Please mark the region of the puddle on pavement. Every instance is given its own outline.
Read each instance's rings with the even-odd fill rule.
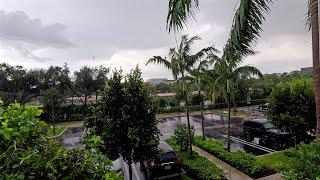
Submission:
[[[205,114],[204,117],[205,133],[207,138],[213,138],[218,139],[227,144],[227,139],[223,136],[227,135],[228,124],[227,123],[227,118],[223,117],[219,115],[211,114]],[[183,124],[187,125],[187,117],[171,117],[162,119],[158,125],[161,135],[160,139],[165,140],[171,137],[174,133],[175,128],[179,125]],[[261,155],[268,153],[263,151],[241,143],[233,141],[231,141],[231,151],[242,151],[251,153],[255,155]],[[231,118],[231,136],[239,138],[242,138],[242,131],[243,133],[242,124],[243,120],[239,118]],[[196,117],[190,116],[190,123],[194,130],[195,135],[202,135],[201,116],[194,116]]]
[[[63,147],[67,149],[71,149],[83,146],[83,139],[82,134],[84,130],[84,127],[69,127],[59,138],[59,139]]]

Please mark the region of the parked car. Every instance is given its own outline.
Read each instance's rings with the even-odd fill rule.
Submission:
[[[269,103],[264,103],[266,104],[261,104],[256,108],[260,111],[267,111],[269,108]]]
[[[256,137],[259,140],[258,144],[276,150],[280,150],[294,145],[294,143],[293,139],[289,134],[281,132],[276,129],[275,129],[274,125],[270,123],[267,119],[252,119],[244,121],[243,126],[243,135],[246,141],[252,142]]]
[[[154,179],[161,178],[161,179],[165,178],[169,178],[177,176],[180,176],[181,170],[181,166],[182,168],[181,162],[177,157],[175,153],[171,147],[165,142],[164,141],[160,141],[159,147],[160,153],[157,158],[147,161],[144,162],[141,166],[142,170],[145,172],[148,179]]]

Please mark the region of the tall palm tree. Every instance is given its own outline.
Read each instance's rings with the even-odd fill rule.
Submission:
[[[256,68],[252,66],[247,65],[239,67],[239,61],[240,54],[239,56],[235,56],[231,59],[219,58],[216,56],[213,57],[216,62],[215,63],[214,67],[215,67],[212,71],[211,75],[215,81],[215,83],[214,81],[215,87],[221,86],[220,90],[222,90],[222,94],[223,94],[228,106],[228,130],[227,134],[228,144],[228,149],[230,152],[230,127],[231,113],[230,115],[231,109],[231,94],[235,91],[234,86],[237,81],[242,78],[246,78],[251,75],[257,75],[262,78],[262,73]]]
[[[205,140],[204,122],[203,109],[204,104],[201,92],[202,90],[202,86],[204,86],[205,79],[207,79],[208,75],[207,76],[208,70],[208,68],[210,64],[210,61],[204,60],[200,60],[197,66],[196,66],[189,70],[189,74],[191,75],[191,80],[196,84],[198,93],[199,100],[199,104],[201,115],[201,119],[202,129],[203,139]]]
[[[184,96],[186,109],[186,113],[189,133],[189,149],[190,157],[192,157],[192,138],[190,122],[189,111],[188,100],[187,95],[186,84],[187,74],[190,69],[198,59],[200,59],[205,55],[215,50],[214,46],[212,46],[205,48],[201,50],[195,54],[191,54],[191,45],[196,41],[201,39],[200,37],[196,36],[190,37],[189,39],[188,35],[183,35],[180,43],[178,47],[176,48],[170,48],[169,53],[170,61],[166,60],[166,58],[163,58],[159,56],[154,56],[153,58],[149,59],[146,65],[150,64],[151,63],[155,63],[164,65],[166,68],[172,71],[172,74],[175,80],[180,79],[181,79],[182,83],[182,89]]]
[[[318,108],[316,109],[317,115],[316,139],[320,139],[320,71],[319,52],[319,26],[318,7],[318,0],[310,0],[309,3],[310,11],[309,9],[310,15],[310,19],[312,35],[312,42],[313,62],[313,70],[315,82],[316,106]]]
[[[265,20],[264,15],[270,11],[270,6],[273,2],[273,0],[241,0],[238,8],[234,16],[233,24],[231,30],[230,36],[224,49],[225,52],[234,53],[238,53],[243,56],[247,56],[249,54],[254,52],[252,48],[252,42],[256,42],[260,35],[262,22]],[[308,5],[309,9],[308,14],[310,17],[310,24],[312,32],[312,41],[313,63],[313,69],[315,84],[315,89],[317,116],[316,138],[320,140],[320,88],[319,43],[319,28],[318,5],[318,0],[308,0]],[[173,30],[176,31],[184,28],[189,18],[195,18],[195,12],[199,6],[199,0],[169,0],[169,9],[167,19],[167,28],[169,32]]]

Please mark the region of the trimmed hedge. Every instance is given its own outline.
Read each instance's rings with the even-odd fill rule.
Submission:
[[[168,138],[167,143],[172,147],[176,154],[182,162],[182,167],[186,170],[188,175],[194,179],[213,180],[226,179],[224,176],[223,171],[220,169],[213,163],[207,159],[201,156],[197,153],[193,151],[193,159],[190,159],[188,153],[186,152],[181,152],[179,147],[175,142],[173,139],[169,139]]]
[[[56,122],[63,122],[78,121],[82,121],[94,115],[95,108],[99,107],[98,106],[98,104],[81,104],[73,105],[69,104],[71,105],[64,105],[55,110],[55,116]],[[48,112],[44,111],[44,112],[40,117],[40,119],[47,122],[47,123],[51,123],[51,116]]]
[[[203,149],[222,160],[228,163],[235,168],[247,174],[252,177],[259,177],[259,175],[263,174],[267,169],[257,161],[254,155],[247,153],[239,151],[235,152],[228,152],[226,149],[225,145],[221,142],[217,140],[212,139],[208,140],[203,140],[202,137],[198,136],[194,138],[194,144],[199,147]]]
[[[167,113],[184,112],[185,112],[185,107],[177,106],[176,107],[164,108],[159,108],[157,112],[158,114]],[[204,110],[218,109],[227,108],[227,104],[225,103],[215,103],[217,104],[206,106],[204,106]],[[268,101],[265,99],[255,99],[257,100],[252,100],[250,105],[258,105],[266,103]],[[189,106],[189,110],[192,111],[200,111],[200,106],[198,105],[192,105],[194,106]],[[240,101],[236,103],[238,107],[248,106],[247,101]]]

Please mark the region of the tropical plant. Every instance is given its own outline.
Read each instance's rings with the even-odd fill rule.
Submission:
[[[70,150],[64,149],[59,142],[53,139],[49,140],[46,136],[46,128],[48,127],[46,123],[38,119],[38,117],[42,112],[39,108],[23,106],[16,104],[10,105],[4,109],[2,106],[2,101],[0,101],[0,179],[84,179],[99,179],[105,176],[111,176],[115,179],[120,179],[115,173],[111,171],[111,161],[99,152],[91,152],[83,148]]]
[[[219,88],[223,95],[228,106],[228,150],[230,150],[230,134],[231,102],[231,98],[232,94],[234,97],[235,86],[234,86],[236,82],[240,79],[246,78],[251,75],[257,75],[262,78],[262,73],[256,68],[252,66],[247,65],[239,67],[239,62],[241,62],[241,60],[240,56],[235,56],[234,55],[232,59],[225,59],[224,57],[220,58],[214,55],[211,59],[215,61],[214,68],[211,72],[212,79],[214,80],[214,87],[221,87]],[[229,57],[231,57],[230,54]]]
[[[199,98],[199,105],[201,114],[202,132],[203,138],[205,141],[205,137],[204,120],[203,112],[204,100],[202,93],[201,95],[202,89],[202,88],[204,85],[205,80],[208,76],[207,72],[209,71],[207,70],[210,63],[206,60],[199,60],[199,62],[197,66],[189,70],[189,72],[191,76],[192,81],[196,84],[198,93],[197,97]]]
[[[153,58],[149,59],[146,65],[150,64],[151,63],[155,63],[164,65],[167,69],[171,70],[174,78],[176,80],[179,78],[182,82],[182,90],[184,94],[185,103],[186,109],[187,122],[188,122],[189,135],[190,143],[192,138],[191,133],[191,128],[190,123],[189,110],[187,94],[187,86],[186,82],[187,78],[187,74],[190,69],[198,60],[202,58],[207,54],[217,50],[212,46],[208,47],[201,50],[195,54],[191,54],[191,46],[195,41],[200,40],[200,37],[196,36],[190,37],[189,39],[188,35],[183,35],[181,39],[181,41],[178,47],[176,48],[171,48],[169,51],[170,61],[166,60],[166,58],[163,58],[159,56],[154,56]],[[189,149],[190,157],[192,157],[192,146],[193,145],[189,144]]]
[[[252,48],[254,42],[256,42],[262,29],[261,27],[264,20],[264,14],[270,11],[270,6],[273,2],[273,0],[241,0],[238,8],[235,14],[229,38],[224,49],[224,55],[229,59],[229,55],[233,56],[234,53],[238,54],[241,56],[246,56],[254,52]],[[320,139],[320,74],[319,67],[320,69],[319,54],[319,29],[318,0],[308,0],[308,24],[310,25],[312,33],[312,43],[313,65],[313,71],[315,83],[316,107],[317,122],[316,137]],[[195,18],[195,10],[197,10],[199,6],[199,0],[169,0],[169,7],[167,19],[167,28],[169,31],[183,29],[190,17]]]
[[[190,143],[189,139],[190,140],[188,136],[189,132],[188,133],[188,128],[187,126],[183,124],[184,125],[179,125],[175,128],[174,133],[173,140],[175,140],[175,142],[179,145],[181,153],[182,152],[186,152],[188,151],[188,147],[191,142],[192,144],[192,140]],[[193,132],[192,135],[193,137]]]
[[[41,92],[42,98],[42,102],[44,106],[44,110],[49,114],[51,114],[51,118],[53,126],[53,133],[55,136],[56,132],[55,131],[56,117],[55,117],[57,109],[59,108],[62,103],[63,99],[63,98],[59,91],[54,87],[51,88],[45,91]]]

